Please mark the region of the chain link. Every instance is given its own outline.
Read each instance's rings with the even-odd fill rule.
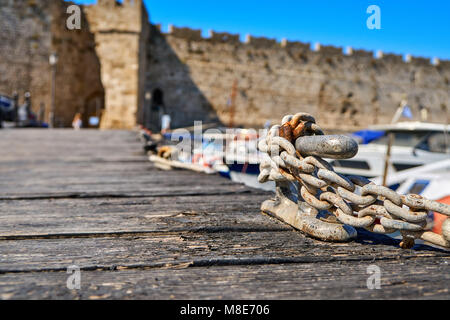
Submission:
[[[276,125],[270,129],[267,136],[258,143],[259,150],[267,155],[260,164],[261,172],[258,178],[261,184],[270,180],[277,182],[294,182],[299,184],[299,198],[315,209],[333,214],[337,220],[344,224],[381,234],[388,234],[399,230],[404,238],[400,245],[403,249],[414,246],[414,239],[421,239],[445,247],[450,247],[450,237],[449,232],[450,218],[444,222],[442,235],[431,232],[427,219],[429,210],[450,216],[450,206],[442,203],[426,199],[417,194],[401,195],[386,187],[379,186],[364,177],[354,176],[345,176],[335,172],[331,164],[324,160],[321,156],[332,157],[339,159],[350,158],[356,155],[341,151],[334,145],[332,140],[333,136],[325,136],[322,129],[317,125],[314,116],[304,113],[284,117],[281,125]],[[317,139],[307,138],[314,136],[321,136]]]

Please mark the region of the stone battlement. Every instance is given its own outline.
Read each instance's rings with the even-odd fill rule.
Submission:
[[[372,58],[374,57],[374,53],[373,51],[359,50],[354,50],[353,48],[349,48],[349,52],[348,54],[349,56],[365,58]]]
[[[349,48],[349,52],[345,54],[343,48],[330,45],[323,45],[317,42],[313,51],[311,44],[298,41],[289,41],[284,39],[280,42],[273,38],[257,37],[250,35],[246,35],[245,41],[241,41],[240,34],[233,34],[222,32],[209,31],[209,37],[203,37],[201,29],[193,29],[186,27],[177,27],[169,24],[169,29],[166,35],[191,41],[207,41],[217,43],[226,43],[234,45],[242,45],[251,46],[260,49],[272,49],[276,48],[285,49],[300,49],[309,52],[315,52],[327,56],[336,56],[362,58],[371,58],[381,60],[389,63],[402,64],[409,64],[419,66],[428,66],[432,67],[438,65],[442,68],[447,68],[450,64],[449,60],[438,60],[438,64],[433,64],[430,58],[418,57],[413,56],[379,52],[381,56],[375,57],[374,51],[369,51],[361,49],[357,49]]]
[[[141,33],[143,21],[146,17],[146,12],[142,0],[125,0],[121,3],[114,0],[99,0],[97,5],[93,5],[85,6],[85,11],[89,18],[91,30],[93,32],[116,32]]]
[[[439,60],[438,65],[439,66],[443,68],[449,69],[450,71],[450,60]]]
[[[298,41],[289,41],[285,39],[283,39],[280,44],[282,48],[283,47],[289,49],[300,49],[308,51],[311,49],[311,44]]]
[[[316,49],[316,51],[321,53],[325,55],[344,55],[342,47],[328,46],[317,44]]]
[[[169,25],[169,34],[170,34],[176,37],[183,38],[189,40],[198,41],[202,40],[202,31],[199,29],[182,28],[174,27],[173,25]]]
[[[210,30],[209,35],[209,40],[213,42],[224,43],[239,44],[240,42],[240,35],[238,34],[232,34],[224,32],[216,32],[212,30]]]
[[[255,37],[247,34],[245,43],[253,46],[258,47],[268,48],[277,46],[279,44],[276,39],[272,39],[264,37]]]

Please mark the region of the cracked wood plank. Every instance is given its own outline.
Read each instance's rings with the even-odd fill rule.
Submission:
[[[260,215],[259,203],[266,197],[262,195],[242,194],[232,195],[234,202],[224,195],[216,195],[188,196],[129,199],[65,199],[22,201],[0,201],[0,238],[16,236],[57,234],[121,232],[134,231],[157,232],[183,230],[197,230],[205,227],[216,228],[278,229],[278,231],[289,227]]]
[[[160,267],[190,263],[195,266],[269,264],[292,263],[327,263],[333,261],[371,261],[375,263],[386,260],[413,259],[424,257],[449,257],[448,253],[423,246],[416,249],[399,251],[397,243],[384,236],[379,243],[371,245],[370,250],[360,236],[360,243],[342,244],[331,244],[319,242],[305,237],[298,232],[290,231],[257,230],[253,231],[226,230],[225,232],[212,232],[206,228],[193,233],[189,231],[153,234],[139,234],[113,235],[109,238],[93,237],[81,238],[76,236],[66,239],[6,240],[0,241],[0,273],[20,272],[63,271],[70,265],[74,264],[85,270],[148,267]]]
[[[381,290],[371,290],[367,289],[367,267],[372,264],[370,261],[346,262],[264,265],[197,267],[179,266],[179,268],[141,269],[81,272],[81,290],[68,290],[66,284],[68,275],[64,272],[56,272],[13,274],[0,275],[0,299],[137,299],[181,299],[185,300],[198,299],[223,299],[228,300],[245,299],[249,300],[258,299],[264,300],[279,299],[394,299],[439,299],[448,300],[450,296],[449,290],[450,286],[449,258],[440,257],[431,262],[427,258],[391,261],[376,261],[381,270]]]

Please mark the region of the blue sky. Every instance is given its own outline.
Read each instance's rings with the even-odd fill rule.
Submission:
[[[246,34],[299,41],[346,47],[350,46],[356,49],[379,50],[400,54],[410,53],[415,56],[422,56],[431,58],[450,59],[450,0],[429,0],[425,1],[403,0],[340,0],[307,0],[173,0],[169,1],[159,0],[144,0],[150,15],[151,23],[161,23],[165,32],[169,23],[176,26],[202,29],[206,36],[209,29],[241,34],[243,40]],[[381,30],[369,30],[365,24],[369,16],[366,12],[367,7],[374,4],[381,8]],[[77,0],[78,3],[95,3],[95,0]]]

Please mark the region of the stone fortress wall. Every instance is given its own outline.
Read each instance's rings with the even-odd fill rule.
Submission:
[[[239,35],[210,31],[209,37],[203,37],[201,30],[169,26],[169,32],[162,35],[171,51],[189,72],[190,79],[198,89],[197,95],[201,94],[224,124],[229,121],[229,108],[227,103],[232,91],[233,83],[237,82],[238,92],[236,100],[235,124],[253,127],[262,126],[268,119],[277,124],[283,115],[305,110],[315,115],[319,123],[328,128],[351,130],[373,124],[390,122],[402,99],[406,99],[417,117],[419,107],[429,108],[430,122],[445,122],[450,112],[450,61],[432,61],[419,57],[404,57],[399,55],[378,53],[378,57],[371,51],[349,49],[345,54],[343,48],[319,45],[312,49],[309,43],[284,41],[247,36],[245,42],[241,42]],[[184,86],[172,62],[163,58],[170,54],[164,51],[148,63],[148,85],[165,88],[171,106],[176,106],[176,110],[190,110],[195,108],[183,97],[195,94],[194,90]],[[158,49],[150,45],[150,52],[157,53]],[[156,31],[160,30],[160,26],[156,26]]]
[[[35,108],[41,101],[50,106],[50,73],[48,58],[49,52],[56,51],[62,57],[58,69],[57,113],[62,124],[69,125],[74,113],[79,111],[104,109],[101,128],[130,128],[145,121],[144,109],[149,107],[150,101],[145,99],[158,89],[163,92],[167,110],[172,115],[174,127],[192,126],[194,120],[227,124],[230,120],[229,100],[235,83],[237,90],[234,124],[249,127],[261,127],[269,120],[277,124],[283,115],[303,111],[313,113],[324,128],[352,130],[373,124],[390,122],[401,100],[407,99],[416,116],[420,107],[428,107],[431,122],[446,122],[450,106],[450,61],[430,61],[424,58],[385,54],[375,57],[372,51],[354,50],[344,53],[342,48],[319,45],[312,49],[309,43],[284,41],[248,36],[242,42],[239,35],[211,31],[209,37],[202,37],[202,31],[171,26],[167,33],[161,32],[160,26],[150,24],[142,0],[124,0],[122,4],[112,0],[98,0],[98,4],[83,7],[82,30],[68,31],[63,20],[67,17],[65,9],[69,3],[61,1],[38,0],[22,1],[0,0],[0,28],[4,32],[0,33],[0,93],[11,94],[13,90],[31,90],[34,97]]]
[[[23,1],[4,0],[0,0],[0,94],[12,95],[15,91],[23,98],[26,91],[32,91],[34,101],[39,101],[49,106],[50,104],[50,70],[48,62],[48,55],[51,50],[51,35],[50,6],[46,3],[38,3],[34,4]]]
[[[83,23],[87,27],[81,30],[71,31],[66,28],[66,10],[70,3],[60,1],[40,0],[19,1],[9,0],[0,0],[0,93],[11,96],[15,91],[20,95],[22,104],[24,92],[30,92],[32,96],[33,108],[37,113],[42,103],[45,107],[47,117],[50,110],[51,102],[51,69],[49,63],[49,55],[57,51],[59,58],[56,76],[57,90],[55,96],[55,122],[57,126],[69,126],[76,112],[91,113],[103,108],[103,88],[100,78],[100,65],[95,50],[95,43],[84,16]],[[80,68],[80,66],[87,66],[87,70]]]

